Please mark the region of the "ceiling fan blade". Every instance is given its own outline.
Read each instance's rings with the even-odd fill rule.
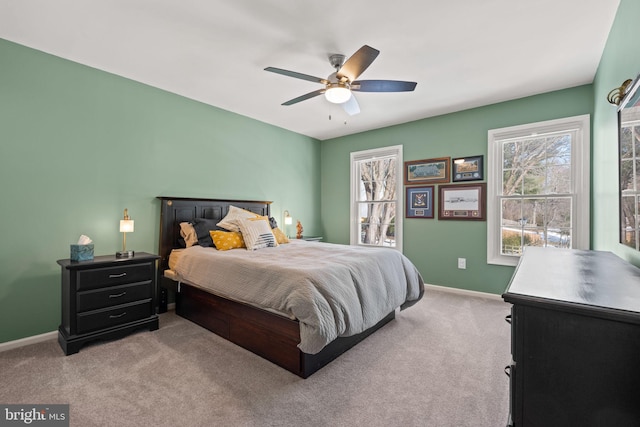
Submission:
[[[361,112],[360,111],[359,105],[354,95],[355,94],[352,94],[348,101],[344,102],[342,105],[343,109],[351,116],[352,116]]]
[[[351,91],[370,92],[396,92],[413,91],[418,83],[415,82],[386,80],[362,80],[352,82],[351,87]]]
[[[329,82],[325,79],[305,74],[287,70],[282,69],[273,67],[268,67],[263,70],[287,76],[305,80],[319,83],[323,84],[327,84]]]
[[[339,79],[347,78],[351,83],[366,70],[376,58],[380,52],[377,50],[367,45],[364,45],[347,60],[338,71],[336,75]]]
[[[290,100],[280,105],[286,105],[286,106],[298,103],[299,102],[312,98],[322,94],[327,90],[324,88],[317,90],[298,97]]]

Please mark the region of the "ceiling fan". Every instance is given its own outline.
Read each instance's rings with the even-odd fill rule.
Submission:
[[[288,106],[324,94],[327,100],[332,103],[341,104],[346,112],[350,115],[358,114],[360,110],[358,102],[352,92],[396,92],[413,91],[418,83],[414,82],[388,80],[356,80],[372,63],[380,53],[379,51],[365,44],[345,62],[345,55],[335,54],[329,56],[330,63],[337,70],[325,79],[305,74],[273,67],[268,67],[263,70],[291,77],[319,83],[325,87],[287,101],[282,104]]]

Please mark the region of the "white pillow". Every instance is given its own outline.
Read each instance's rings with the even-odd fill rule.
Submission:
[[[239,232],[240,230],[238,223],[238,220],[243,219],[260,217],[257,214],[231,205],[227,214],[220,222],[216,224],[217,226],[227,230],[232,231]]]
[[[272,232],[269,222],[261,217],[257,217],[253,218],[243,219],[238,220],[239,227],[246,246],[248,250],[255,250],[270,247],[274,247],[278,246],[277,240]]]

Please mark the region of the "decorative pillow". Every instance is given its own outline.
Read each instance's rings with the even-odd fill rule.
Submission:
[[[238,222],[246,246],[248,250],[255,250],[270,247],[276,247],[278,244],[269,224],[268,220],[262,219],[265,217],[256,217],[254,218],[240,219]]]
[[[217,226],[230,231],[240,231],[238,220],[243,219],[250,218],[254,218],[259,216],[257,214],[231,205],[227,214],[221,221],[217,223]]]
[[[283,231],[276,227],[272,229],[272,232],[276,238],[277,243],[280,244],[289,243],[289,239],[288,238],[284,233]]]
[[[204,247],[213,247],[214,245],[211,237],[209,232],[212,230],[220,230],[216,225],[217,220],[211,219],[199,218],[195,218],[192,223],[196,234],[197,240],[197,244]]]
[[[243,238],[242,234],[239,232],[233,232],[214,230],[210,231],[210,235],[217,249],[223,251],[239,248],[246,248]]]
[[[192,224],[188,222],[180,222],[180,234],[184,240],[185,246],[188,247],[198,244],[198,240],[196,232]]]
[[[274,229],[278,227],[278,225],[276,219],[273,217],[269,217],[269,223],[272,229]]]

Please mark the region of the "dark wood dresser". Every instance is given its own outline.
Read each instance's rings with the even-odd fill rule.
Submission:
[[[158,256],[137,251],[134,257],[117,259],[115,255],[95,257],[93,260],[76,262],[66,259],[57,261],[62,270],[62,321],[59,328],[58,341],[66,355],[77,353],[85,343],[95,340],[120,338],[137,329],[157,330],[159,323],[155,310],[156,264]]]
[[[507,318],[512,328],[511,346],[512,360],[506,371],[510,377],[510,412],[508,425],[516,427],[551,427],[555,426],[606,427],[612,426],[621,427],[640,426],[640,270],[611,253],[605,252],[528,247],[522,256],[503,299],[512,305],[511,316]]]

